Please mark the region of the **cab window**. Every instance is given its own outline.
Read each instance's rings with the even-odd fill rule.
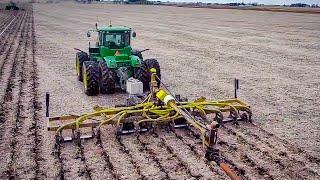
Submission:
[[[130,43],[130,32],[106,32],[104,36],[104,46],[106,46],[111,49],[121,49],[129,45]]]

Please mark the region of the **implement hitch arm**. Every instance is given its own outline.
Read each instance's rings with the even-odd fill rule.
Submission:
[[[224,172],[233,180],[240,180],[241,178],[237,176],[235,172],[225,163],[220,160],[219,155],[217,152],[219,150],[215,150],[213,146],[216,144],[217,138],[217,133],[219,126],[220,125],[214,122],[214,121],[209,125],[205,125],[198,121],[194,118],[186,111],[178,106],[177,105],[175,100],[172,96],[168,94],[163,90],[160,89],[156,94],[157,98],[163,102],[168,106],[172,108],[186,119],[188,123],[192,125],[197,129],[199,130],[201,134],[201,138],[204,146],[206,146],[206,155],[205,155],[208,160],[215,161]]]

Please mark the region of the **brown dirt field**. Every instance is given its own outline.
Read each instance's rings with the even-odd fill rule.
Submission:
[[[110,19],[114,25],[125,25],[133,27],[138,35],[133,41],[133,48],[151,48],[143,57],[156,57],[160,62],[163,81],[167,83],[174,92],[182,94],[192,100],[202,95],[213,100],[233,97],[233,78],[240,78],[240,98],[251,104],[254,114],[254,124],[242,123],[238,126],[230,124],[220,128],[217,148],[221,151],[221,156],[242,179],[320,179],[319,139],[320,131],[319,95],[320,63],[320,17],[315,14],[304,14],[206,9],[196,9],[172,7],[128,5],[58,3],[25,5],[26,11],[12,12],[0,11],[0,34],[11,19],[16,17],[0,38],[0,98],[1,102],[0,111],[0,179],[229,179],[215,163],[207,161],[195,129],[179,129],[174,132],[167,132],[161,129],[139,135],[116,137],[114,127],[103,127],[101,141],[92,140],[84,141],[79,145],[75,143],[66,143],[54,149],[54,134],[47,132],[44,108],[45,91],[51,93],[51,117],[68,113],[77,114],[89,111],[95,105],[112,105],[123,103],[127,94],[121,93],[88,97],[83,93],[82,84],[76,80],[74,47],[86,50],[88,42],[86,31],[93,27],[98,18],[98,24],[108,23]]]
[[[268,6],[234,6],[214,5],[206,5],[186,4],[172,4],[166,6],[170,6],[184,7],[191,8],[201,8],[220,9],[227,9],[244,10],[263,11],[282,12],[301,13],[305,13],[316,14],[320,13],[320,8],[314,8],[304,7],[306,8],[293,7],[273,6],[272,5]]]

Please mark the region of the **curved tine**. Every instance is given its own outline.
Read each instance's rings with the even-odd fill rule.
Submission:
[[[229,104],[230,109],[231,107],[230,116],[235,119],[239,117],[239,114],[237,110],[234,106],[230,105]]]
[[[62,133],[60,132],[55,134],[55,139],[56,141],[54,146],[56,149],[60,148],[60,144],[63,142]]]
[[[139,113],[137,112],[142,113],[148,110],[144,109],[140,109],[142,110],[129,110],[123,111],[118,120],[117,121],[116,125],[119,126],[120,124],[122,119],[124,119],[125,115],[131,114],[134,113]]]
[[[97,142],[95,143],[99,144],[101,141],[101,131],[99,126],[97,129],[97,133],[96,131],[97,135],[96,136]]]
[[[127,111],[123,111],[125,112],[122,112],[118,120],[117,121],[116,126],[119,127],[120,126],[120,122],[124,117],[127,113],[128,115]]]
[[[244,118],[246,118],[247,121],[252,122],[252,112],[250,108],[246,107],[244,107],[243,110],[240,111],[244,111],[244,113],[240,115],[241,118],[243,118],[244,116],[243,114],[245,114],[245,116],[248,116]]]
[[[197,105],[196,104],[195,109],[199,110],[201,116],[203,116],[201,115],[206,116],[206,112],[205,112],[204,108],[201,107]],[[205,117],[205,118],[206,118],[207,117]]]
[[[122,111],[118,113],[111,117],[111,118],[103,120],[98,126],[98,129],[100,129],[102,125],[106,124],[111,121],[122,113]]]
[[[76,138],[76,143],[80,148],[81,144],[81,135],[80,130],[77,129],[76,131],[76,135],[75,140]]]
[[[169,122],[169,119],[174,118],[174,116],[178,115],[180,113],[177,113],[173,116],[172,117],[168,117],[170,114],[170,112],[166,114],[166,115],[158,117],[159,118],[153,118],[149,117],[146,113],[145,115],[146,119],[141,120],[137,122],[137,125],[141,124],[139,123],[148,122],[153,122],[160,121],[164,121],[168,120]]]
[[[103,114],[109,111],[111,109],[105,109],[98,111],[88,114],[86,114],[77,118],[75,123],[76,125],[76,129],[79,129],[80,123],[82,123],[87,120],[91,117]],[[116,115],[118,114],[122,114],[121,116],[118,121],[117,124],[119,127],[120,121],[127,112],[128,111],[134,111],[134,108],[136,108],[140,105],[141,106],[150,107],[151,105],[152,104],[143,103],[145,104],[140,104],[136,106],[132,109],[128,110],[129,109],[124,109],[117,113]],[[109,121],[108,120],[104,120],[102,124],[101,122],[100,125],[107,124],[105,123]],[[71,123],[74,124],[74,122]],[[62,127],[61,130],[63,129]],[[121,113],[125,113],[123,114]]]
[[[223,118],[224,120],[223,113],[220,111],[218,111],[215,113],[216,115],[214,119],[216,121],[221,125],[222,123],[223,125]]]
[[[75,120],[76,129],[79,129],[81,123],[82,123],[92,117],[100,115],[103,113],[106,113],[102,110],[100,111],[98,111],[86,114],[79,117]]]
[[[217,123],[222,124],[224,116],[223,115],[222,110],[221,112],[219,108],[217,108],[217,106],[211,104],[206,106],[210,106],[214,108],[212,109],[206,109],[212,111],[216,114],[216,115],[214,119],[212,120],[219,122]],[[204,111],[206,110],[205,108]]]

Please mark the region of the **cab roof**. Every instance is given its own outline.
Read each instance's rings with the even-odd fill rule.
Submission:
[[[100,27],[99,26],[98,31],[131,31],[131,28],[130,27],[122,26],[114,26],[108,25],[110,26],[106,26]]]

